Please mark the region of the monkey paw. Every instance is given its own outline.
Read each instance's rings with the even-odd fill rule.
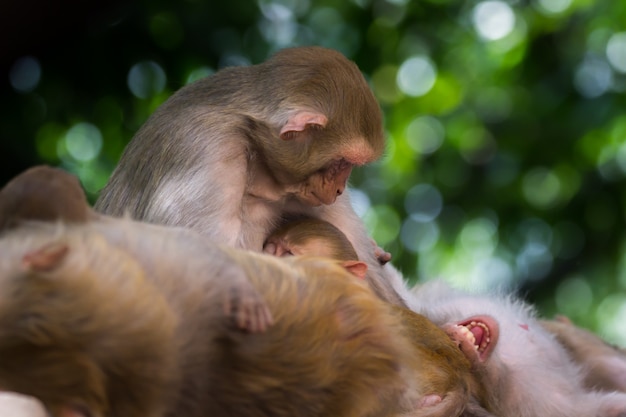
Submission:
[[[264,332],[273,322],[273,318],[268,306],[263,298],[251,284],[244,285],[240,283],[233,286],[226,295],[224,301],[224,312],[227,317],[231,317],[239,329],[252,333],[257,333]]]

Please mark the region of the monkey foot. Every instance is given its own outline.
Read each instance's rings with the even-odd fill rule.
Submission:
[[[492,318],[488,316],[475,316],[465,320],[445,325],[444,329],[449,336],[457,343],[462,351],[471,362],[483,362],[488,359],[496,345],[499,334],[499,328],[497,322]]]
[[[250,285],[234,285],[229,294],[227,293],[223,303],[224,313],[233,319],[237,327],[242,330],[252,333],[264,332],[269,326],[273,324],[273,318],[268,306],[262,296]]]

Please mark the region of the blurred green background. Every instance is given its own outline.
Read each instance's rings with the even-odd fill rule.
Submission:
[[[0,87],[0,183],[33,164],[44,163],[62,167],[79,175],[92,200],[104,185],[124,146],[150,113],[178,87],[226,66],[256,64],[281,47],[314,44],[338,49],[361,66],[385,112],[388,150],[380,162],[354,172],[352,183],[355,204],[377,241],[394,255],[394,262],[411,281],[441,278],[478,291],[497,288],[517,290],[547,317],[559,312],[615,342],[626,345],[626,238],[624,232],[626,188],[626,2],[610,0],[455,1],[449,0],[236,0],[223,2],[204,0],[82,1],[26,0],[0,6],[0,41],[2,80]]]

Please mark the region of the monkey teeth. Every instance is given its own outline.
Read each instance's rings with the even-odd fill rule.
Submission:
[[[474,321],[473,321],[455,326],[459,329],[460,334],[464,336],[474,347],[475,350],[479,352],[484,352],[491,342],[490,331],[488,326],[482,322]]]

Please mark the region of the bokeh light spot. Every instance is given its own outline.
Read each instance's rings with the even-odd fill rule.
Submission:
[[[560,14],[564,12],[569,8],[572,3],[572,0],[537,0],[537,4],[539,7],[539,9],[543,14],[550,15]]]
[[[426,252],[434,247],[438,240],[440,233],[439,228],[436,222],[428,222],[416,221],[413,217],[409,217],[402,225],[400,235],[401,241],[408,250],[414,253]]]
[[[41,78],[41,67],[39,61],[35,58],[31,56],[25,56],[16,60],[15,62],[11,67],[9,73],[9,81],[11,85],[16,91],[24,93],[29,92],[35,89],[39,83]]]
[[[401,91],[410,96],[422,96],[430,91],[435,84],[437,73],[435,66],[427,57],[417,56],[408,59],[402,63],[397,74],[397,84]]]
[[[556,290],[555,298],[557,309],[560,313],[564,314],[570,317],[584,316],[588,313],[593,301],[593,296],[591,288],[588,282],[583,277],[575,276],[562,281],[558,286]]]
[[[559,178],[552,172],[546,168],[542,167],[538,167],[529,171],[523,178],[523,192],[524,196],[529,203],[536,207],[545,209],[555,205],[560,192],[561,184]]]
[[[259,3],[264,19],[259,22],[259,29],[264,38],[269,42],[279,47],[283,47],[288,45],[293,41],[297,34],[298,30],[298,26],[294,19],[293,5],[284,4],[277,2],[260,1]]]
[[[613,81],[613,77],[611,69],[607,62],[603,59],[595,57],[588,57],[576,68],[574,79],[574,84],[578,92],[583,96],[587,98],[593,98],[598,97],[608,91],[611,86]]]
[[[440,147],[443,142],[445,133],[445,129],[441,122],[432,116],[422,116],[416,118],[410,122],[406,129],[406,136],[408,144],[412,149],[420,154],[430,154],[434,152]]]
[[[375,241],[379,246],[383,246],[397,239],[400,229],[400,217],[393,207],[386,205],[377,205],[371,207],[366,213],[364,217],[364,221],[368,227],[368,230],[372,230],[372,235]]]
[[[133,95],[139,98],[144,99],[151,98],[164,90],[166,82],[166,76],[164,70],[156,63],[152,61],[145,61],[135,64],[130,70],[127,79],[128,86]]]
[[[496,0],[482,1],[474,7],[472,17],[475,28],[481,38],[488,41],[498,40],[505,37],[513,31],[515,24],[515,14],[509,5],[504,2]]]
[[[611,36],[607,44],[606,50],[606,54],[609,62],[616,70],[622,73],[626,73],[626,32],[619,32],[621,33],[616,33]]]
[[[469,251],[482,256],[486,256],[492,254],[496,246],[498,238],[496,225],[490,219],[483,217],[479,217],[468,222],[464,225],[459,237],[459,241],[462,247],[465,251]]]
[[[626,323],[626,295],[622,294],[613,294],[606,297],[599,305],[596,312],[596,318],[599,325],[599,333],[609,342],[626,346],[626,332],[624,332],[624,323]]]
[[[414,220],[418,222],[428,222],[434,220],[440,213],[443,206],[443,199],[438,189],[430,184],[419,184],[414,186],[406,193],[405,200],[405,209]]]
[[[65,145],[69,155],[77,161],[84,162],[90,161],[97,157],[102,147],[102,135],[99,129],[91,123],[81,122],[71,127],[65,135]]]
[[[377,69],[372,78],[372,87],[378,99],[384,103],[396,103],[401,97],[401,93],[396,83],[396,79],[398,68],[392,65],[386,65]]]

